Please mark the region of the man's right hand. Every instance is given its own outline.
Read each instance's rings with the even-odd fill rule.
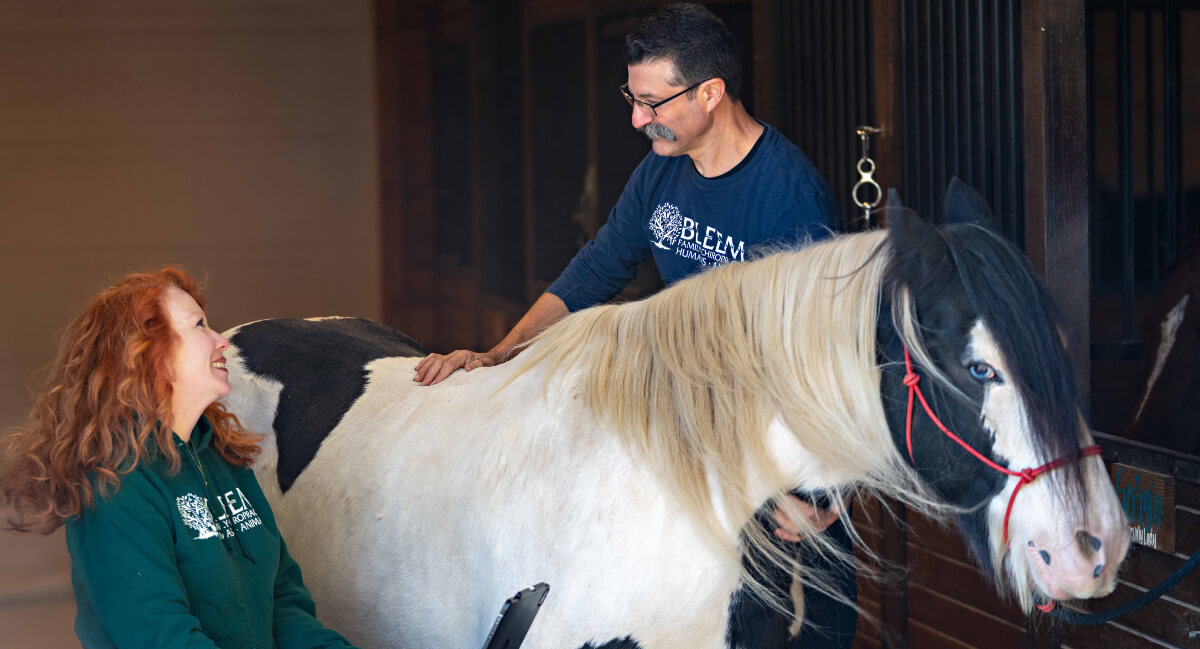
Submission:
[[[416,365],[416,374],[413,380],[427,386],[439,383],[448,377],[455,371],[461,368],[468,372],[479,367],[486,367],[498,364],[503,361],[497,352],[491,352],[481,353],[468,350],[457,350],[446,355],[434,353],[427,356]]]
[[[477,368],[497,365],[507,361],[521,351],[521,346],[539,332],[568,314],[567,306],[559,297],[547,292],[542,295],[500,343],[487,352],[481,353],[468,350],[458,350],[446,355],[432,353],[417,363],[414,381],[426,386],[437,384],[462,367],[468,372]]]

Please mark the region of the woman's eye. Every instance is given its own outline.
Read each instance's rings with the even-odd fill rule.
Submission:
[[[968,371],[972,378],[978,381],[992,381],[996,379],[997,375],[996,370],[986,363],[973,363],[968,366]]]

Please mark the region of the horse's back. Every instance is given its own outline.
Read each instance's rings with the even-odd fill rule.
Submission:
[[[229,332],[231,341],[242,353],[250,370],[260,374],[265,371],[284,372],[311,367],[314,359],[322,363],[353,364],[362,365],[377,358],[423,356],[427,353],[419,343],[390,327],[367,319],[355,318],[329,317],[308,319],[270,319],[253,322],[237,327]]]
[[[278,454],[276,469],[279,489],[286,492],[309,463],[322,443],[365,392],[369,380],[368,363],[383,358],[416,358],[426,353],[420,345],[400,332],[373,321],[355,318],[321,318],[308,320],[274,319],[257,321],[236,328],[227,333],[232,345],[229,355],[230,380],[235,389],[226,402],[248,428],[257,432],[274,432]]]

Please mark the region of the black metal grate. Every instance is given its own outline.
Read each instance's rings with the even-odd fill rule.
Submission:
[[[858,125],[871,123],[874,118],[870,98],[873,85],[871,0],[809,0],[804,2],[778,2],[781,53],[779,67],[780,123],[775,126],[801,148],[825,177],[839,202],[844,219],[852,219],[859,212],[850,199],[850,189],[858,178],[854,168],[859,155],[859,142],[854,130]]]
[[[932,217],[941,213],[940,199],[951,177],[956,176],[982,191],[1001,220],[1006,234],[1021,246],[1024,238],[1024,193],[1019,0],[900,0],[897,5],[900,59],[897,63],[896,115],[879,116],[879,121],[893,126],[902,145],[902,168],[887,175],[901,180],[900,194],[906,205]],[[779,2],[781,41],[781,130],[803,148],[832,186],[848,222],[858,216],[849,192],[858,177],[854,166],[861,152],[855,128],[877,122],[872,98],[875,86],[872,2],[865,0],[813,0],[801,3]]]
[[[1182,164],[1183,127],[1180,116],[1184,102],[1181,74],[1184,46],[1181,36],[1184,7],[1176,0],[1137,1],[1129,0],[1091,1],[1088,6],[1090,64],[1089,77],[1089,122],[1091,201],[1090,216],[1093,301],[1111,310],[1119,304],[1119,326],[1101,326],[1093,341],[1093,356],[1123,358],[1142,355],[1138,318],[1142,297],[1160,292],[1166,276],[1187,250],[1186,205],[1189,192]],[[1190,2],[1187,8],[1194,12],[1200,3]]]
[[[979,190],[987,198],[1009,239],[1024,248],[1024,177],[1022,135],[1023,118],[1019,0],[901,0],[900,5],[901,38],[899,134],[903,141],[903,197],[905,204],[925,214],[941,214],[941,198],[951,178],[956,176]]]

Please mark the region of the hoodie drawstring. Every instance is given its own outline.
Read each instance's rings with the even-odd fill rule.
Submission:
[[[206,503],[210,503],[214,501],[213,486],[209,484],[202,464],[204,459],[191,447],[190,442],[183,442],[179,440],[179,445],[185,447],[190,460],[189,465],[204,486]],[[257,563],[247,550],[236,530],[236,525],[230,519],[225,527],[230,534],[226,535],[223,530],[218,529],[218,534],[227,551],[232,551],[232,547],[227,537],[231,535],[236,542],[243,556],[252,563]],[[229,515],[219,493],[216,496],[216,501],[220,507],[222,513],[229,519]],[[218,518],[214,517],[213,521],[214,527],[220,524]],[[208,506],[210,517],[213,513],[212,506]]]

